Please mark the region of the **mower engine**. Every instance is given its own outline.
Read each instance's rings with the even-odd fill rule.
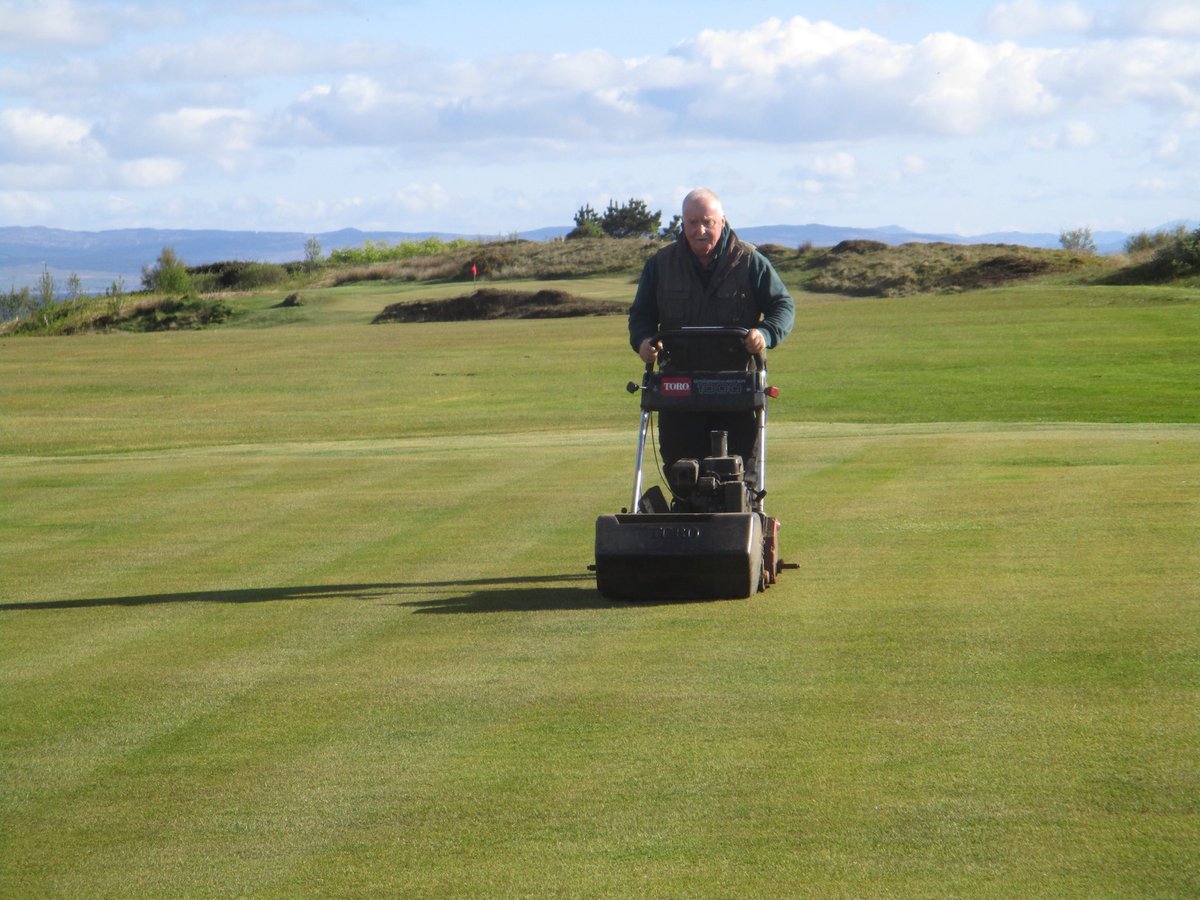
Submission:
[[[703,513],[749,513],[752,509],[752,499],[749,487],[746,483],[743,461],[739,455],[729,455],[727,432],[714,430],[710,435],[712,454],[702,460],[682,459],[675,462],[666,473],[674,498],[671,507],[672,512]]]

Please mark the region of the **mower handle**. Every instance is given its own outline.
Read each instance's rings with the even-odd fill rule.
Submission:
[[[725,335],[745,338],[750,332],[749,328],[737,326],[685,326],[685,327],[657,332],[649,338],[651,342],[656,344],[664,338],[698,336],[718,336]],[[756,371],[764,372],[766,368],[765,355],[762,351],[750,354],[756,365]],[[652,373],[655,363],[652,361],[646,364],[646,373]],[[661,361],[661,354],[655,359]]]

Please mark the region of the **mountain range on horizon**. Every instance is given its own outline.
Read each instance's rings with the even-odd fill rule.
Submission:
[[[447,241],[456,238],[485,239],[489,236],[439,232],[363,231],[352,228],[323,232],[285,232],[206,229],[169,229],[139,228],[92,231],[77,231],[39,226],[0,226],[0,289],[35,285],[45,268],[61,284],[74,273],[87,293],[99,292],[121,279],[126,290],[139,289],[142,267],[153,264],[163,247],[170,246],[189,266],[232,260],[277,263],[303,260],[307,241],[315,237],[327,255],[332,249],[362,246],[366,241],[398,242],[436,237]],[[998,232],[967,236],[948,233],[920,233],[896,225],[877,227],[851,227],[816,224],[736,227],[739,237],[756,244],[832,246],[844,240],[865,239],[896,245],[912,242],[940,242],[966,244],[1011,244],[1039,248],[1059,248],[1059,233]],[[1105,231],[1092,233],[1099,253],[1121,252],[1131,233]],[[549,240],[563,237],[572,226],[552,226],[518,233],[517,237],[532,240]],[[1150,231],[1170,229],[1178,226],[1195,227],[1193,222],[1172,222]]]

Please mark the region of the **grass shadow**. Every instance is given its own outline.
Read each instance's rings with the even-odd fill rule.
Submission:
[[[609,605],[594,588],[594,577],[589,574],[573,574],[429,582],[399,582],[236,589],[73,599],[0,603],[0,612],[74,609],[105,607],[131,607],[183,603],[217,603],[238,604],[320,599],[355,600],[387,599],[399,592],[432,590],[446,592],[452,596],[396,604],[423,612],[471,612],[598,608]],[[589,582],[589,587],[562,587],[563,582]],[[550,584],[560,585],[556,587],[537,587]]]
[[[447,614],[513,612],[534,612],[564,610],[604,609],[626,607],[642,607],[721,602],[712,600],[640,600],[636,601],[610,600],[602,596],[593,585],[586,588],[552,587],[522,588],[507,588],[476,591],[470,594],[402,602],[397,605],[414,609],[417,614]]]

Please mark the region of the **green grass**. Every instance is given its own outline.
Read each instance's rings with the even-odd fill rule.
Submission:
[[[1033,288],[939,297],[802,303],[795,334],[770,360],[783,396],[772,408],[768,506],[784,521],[783,554],[801,565],[752,601],[638,606],[603,602],[588,575],[594,517],[627,503],[637,404],[622,388],[638,372],[619,319],[367,326],[383,305],[430,289],[376,283],[317,293],[297,310],[268,310],[278,298],[245,299],[242,327],[198,332],[0,340],[0,896],[418,895],[833,896],[1184,896],[1200,891],[1200,588],[1200,337],[1196,298],[1183,289]],[[566,286],[618,297],[628,279]]]

